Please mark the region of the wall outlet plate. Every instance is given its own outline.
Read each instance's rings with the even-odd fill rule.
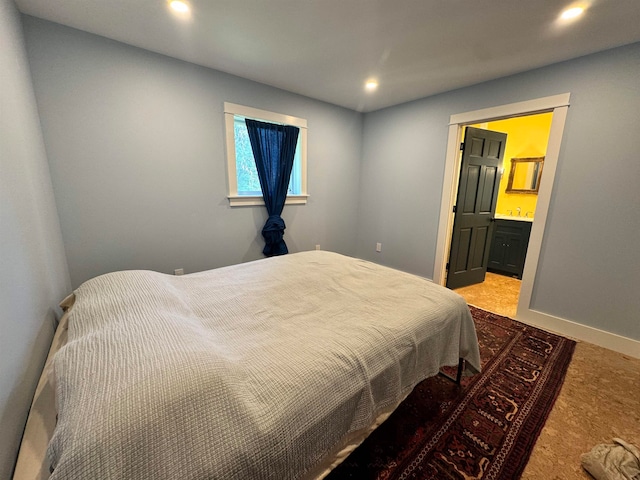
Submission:
[[[184,275],[184,268],[174,269],[174,275],[178,276],[183,275]]]

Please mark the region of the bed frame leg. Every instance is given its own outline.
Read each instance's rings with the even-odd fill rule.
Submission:
[[[465,360],[461,357],[459,360],[457,372],[455,378],[441,371],[438,373],[459,385],[461,384],[461,380],[465,365]]]
[[[462,375],[464,371],[465,364],[465,360],[462,358],[459,359],[457,374],[456,377],[456,384],[460,385],[462,377]]]

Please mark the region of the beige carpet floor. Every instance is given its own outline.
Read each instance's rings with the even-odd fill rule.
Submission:
[[[555,480],[592,479],[580,466],[580,456],[598,443],[610,443],[615,436],[640,447],[640,360],[584,342],[578,342],[560,394],[537,442],[521,478],[527,480]],[[489,311],[514,318],[521,281],[509,277],[488,273],[484,283],[455,290],[471,304]]]

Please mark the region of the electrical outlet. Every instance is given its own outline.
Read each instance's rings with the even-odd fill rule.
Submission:
[[[183,275],[184,275],[184,268],[174,269],[174,275],[178,276]]]
[[[318,244],[316,245],[315,246],[315,250],[320,250],[320,245]]]
[[[376,242],[376,252],[380,253],[382,249],[382,244],[378,242],[377,244]]]

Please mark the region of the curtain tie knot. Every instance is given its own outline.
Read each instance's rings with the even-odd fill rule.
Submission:
[[[288,253],[287,247],[283,239],[284,231],[286,227],[283,219],[278,215],[270,215],[262,230],[262,235],[264,238],[266,243],[263,252],[265,256],[271,256],[282,255]]]

